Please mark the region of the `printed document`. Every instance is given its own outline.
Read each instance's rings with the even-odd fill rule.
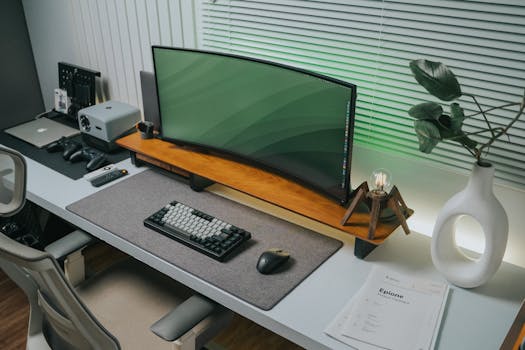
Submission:
[[[325,331],[329,335],[357,349],[363,350],[376,349],[407,350],[422,350],[433,349],[439,328],[449,290],[448,284],[439,282],[424,280],[379,267],[375,267],[360,290],[337,316]]]

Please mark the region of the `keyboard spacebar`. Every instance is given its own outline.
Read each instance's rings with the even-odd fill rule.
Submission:
[[[164,223],[164,227],[165,227],[170,230],[174,231],[178,234],[182,235],[189,239],[191,235],[190,233],[180,228],[179,227]]]

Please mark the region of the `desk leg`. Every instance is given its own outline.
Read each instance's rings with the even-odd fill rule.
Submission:
[[[213,184],[214,184],[214,182],[208,179],[192,173],[189,176],[189,180],[190,188],[195,191],[197,192],[201,192],[202,191],[207,187]]]
[[[137,158],[136,153],[137,152],[130,151],[130,157],[132,164],[138,167],[140,167],[144,165],[145,163],[141,160]]]
[[[368,242],[356,237],[355,242],[354,254],[357,258],[362,259],[363,259],[378,246],[369,242]]]

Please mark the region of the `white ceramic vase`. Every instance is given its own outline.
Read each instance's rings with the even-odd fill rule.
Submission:
[[[475,163],[467,186],[460,192],[447,201],[439,214],[432,234],[431,253],[434,266],[452,283],[463,288],[472,288],[482,285],[490,279],[500,266],[505,252],[508,235],[508,220],[505,210],[493,192],[493,180],[495,169],[491,164],[486,162],[481,165]],[[464,215],[470,216],[480,224],[485,238],[485,251],[478,259],[474,259],[464,254],[462,250],[457,246],[455,238],[456,223]]]

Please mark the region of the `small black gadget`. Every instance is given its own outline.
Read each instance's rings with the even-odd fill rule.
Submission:
[[[137,124],[137,128],[139,131],[142,139],[149,139],[153,138],[154,134],[154,126],[153,122],[147,121],[142,121]]]
[[[91,180],[91,184],[95,187],[99,187],[105,184],[115,180],[128,174],[128,171],[125,169],[115,169],[110,171]]]
[[[104,154],[92,148],[84,147],[71,155],[69,159],[72,163],[75,163],[83,160],[87,160],[86,168],[89,172],[97,169],[101,167],[107,163],[107,159]]]
[[[82,145],[78,142],[69,139],[64,136],[57,141],[50,144],[46,146],[46,150],[51,153],[54,153],[59,151],[63,151],[63,158],[68,161],[72,154],[81,149]]]

